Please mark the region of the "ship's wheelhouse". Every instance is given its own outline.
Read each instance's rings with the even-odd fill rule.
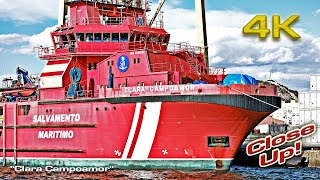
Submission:
[[[187,43],[169,44],[170,36],[164,29],[163,19],[161,17],[159,22],[148,22],[146,18],[146,13],[150,9],[145,5],[121,4],[121,2],[95,2],[81,0],[77,1],[69,1],[66,3],[69,7],[69,14],[63,26],[57,28],[51,35],[54,46],[51,48],[40,48],[39,55],[40,59],[49,60],[46,70],[57,66],[48,66],[53,61],[68,61],[68,66],[63,68],[63,73],[59,76],[49,77],[53,78],[52,83],[59,82],[59,87],[47,86],[42,86],[40,91],[44,94],[42,98],[48,97],[48,99],[57,98],[49,95],[53,91],[52,88],[59,88],[59,98],[64,97],[71,83],[72,84],[69,73],[72,68],[78,68],[82,74],[81,80],[79,84],[84,89],[80,91],[89,91],[96,95],[100,86],[103,86],[120,90],[124,87],[132,87],[147,86],[189,84],[195,81],[201,81],[207,83],[218,84],[225,77],[224,73],[218,75],[210,74],[205,62],[202,48],[191,46]],[[112,86],[110,86],[110,78],[112,74]],[[43,79],[48,79],[48,77],[40,77]],[[50,82],[46,80],[45,83]]]
[[[144,28],[125,26],[118,27],[116,26],[110,27],[95,25],[93,26],[80,26],[68,28],[60,28],[56,30],[52,33],[52,39],[54,46],[55,52],[58,54],[81,53],[104,53],[102,54],[129,50],[134,50],[147,48],[154,51],[166,51],[169,42],[170,36],[166,31],[158,29]]]

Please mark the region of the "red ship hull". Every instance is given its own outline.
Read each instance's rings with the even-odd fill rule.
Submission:
[[[112,99],[104,99],[88,101],[73,100],[67,101],[58,101],[11,103],[5,105],[5,120],[3,128],[1,142],[3,152],[1,154],[2,160],[11,163],[16,162],[20,164],[37,166],[41,165],[88,166],[107,166],[112,165],[118,168],[178,168],[211,169],[228,169],[238,149],[245,138],[256,125],[268,115],[271,111],[263,111],[256,100],[247,101],[251,106],[244,107],[240,102],[247,98],[243,95],[227,95],[207,96],[205,101],[199,96],[180,96],[171,96],[172,102],[162,101],[162,97],[152,98],[145,97],[146,101],[140,96],[141,101],[134,103],[127,103],[116,98]],[[208,137],[229,137],[226,147],[221,143],[214,147],[209,147]],[[27,115],[23,115],[24,111],[17,107],[24,104],[32,105]],[[210,103],[210,98],[214,100],[230,104],[230,105]],[[134,98],[121,98],[128,102],[137,100]]]

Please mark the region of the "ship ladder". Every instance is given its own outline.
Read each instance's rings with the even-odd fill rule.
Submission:
[[[197,68],[195,62],[191,59],[188,58],[187,61],[190,66],[190,71],[193,73],[198,73],[197,70]]]

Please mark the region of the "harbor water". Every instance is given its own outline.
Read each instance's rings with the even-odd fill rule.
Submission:
[[[66,179],[86,179],[84,180],[93,179],[233,179],[231,180],[240,179],[259,179],[263,180],[268,179],[284,180],[291,179],[297,180],[308,179],[320,179],[320,169],[316,168],[286,168],[282,167],[270,168],[245,167],[241,166],[232,166],[230,171],[190,171],[156,170],[151,171],[139,170],[111,170],[105,173],[91,173],[79,174],[75,173],[71,174],[67,173],[56,173],[48,174],[44,172],[22,173],[15,173],[12,169],[8,168],[0,168],[1,173],[0,179]]]

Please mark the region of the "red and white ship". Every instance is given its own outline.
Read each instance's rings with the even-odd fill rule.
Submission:
[[[39,59],[48,61],[40,76],[39,86],[32,96],[14,96],[5,89],[1,89],[4,94],[0,104],[1,136],[0,141],[2,162],[5,166],[10,164],[34,166],[52,165],[57,166],[113,166],[117,168],[194,169],[228,169],[239,147],[251,130],[261,121],[280,106],[280,100],[275,86],[258,85],[248,76],[240,76],[240,82],[235,81],[235,75],[226,75],[224,68],[213,68],[208,65],[203,48],[191,46],[187,43],[169,44],[170,35],[164,30],[162,18],[157,21],[153,18],[151,22],[146,20],[146,14],[149,10],[148,0],[110,1],[69,0],[65,4],[69,12],[67,18],[62,26],[55,29],[51,34],[54,47],[38,47]],[[10,90],[23,93],[24,85]],[[224,83],[229,77],[229,84]]]

